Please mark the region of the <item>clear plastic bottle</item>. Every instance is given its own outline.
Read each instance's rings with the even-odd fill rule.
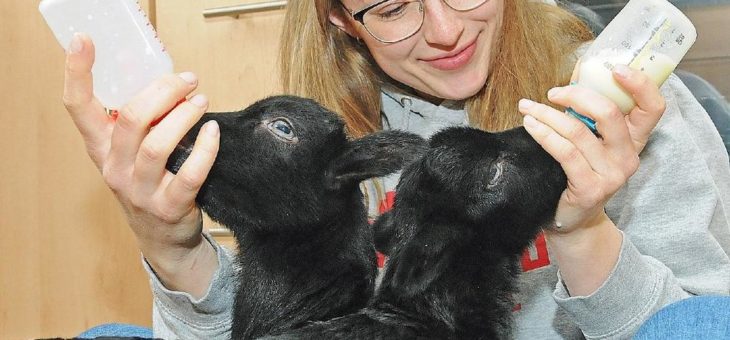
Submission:
[[[79,31],[88,34],[94,43],[96,54],[95,63],[92,70],[95,95],[104,106],[110,109],[118,109],[126,103],[136,94],[155,79],[162,75],[172,73],[173,69],[172,61],[158,37],[147,16],[136,0],[42,0],[38,8],[64,50],[68,47],[74,34]]]
[[[577,84],[593,89],[615,102],[623,113],[629,113],[636,105],[631,95],[624,90],[613,78],[612,71],[617,64],[623,64],[643,72],[658,86],[661,86],[673,71],[694,43],[697,37],[696,29],[691,22],[681,11],[665,0],[631,0],[605,28],[582,57]],[[595,122],[579,114],[572,109],[568,109],[569,112],[582,120],[595,132]]]

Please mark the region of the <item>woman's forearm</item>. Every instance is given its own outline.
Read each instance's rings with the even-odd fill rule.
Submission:
[[[577,228],[568,233],[552,232],[546,233],[551,252],[555,255],[562,278],[571,296],[588,296],[597,290],[607,279],[618,261],[622,243],[622,235],[613,223],[605,214],[601,214],[590,227],[582,228]]]

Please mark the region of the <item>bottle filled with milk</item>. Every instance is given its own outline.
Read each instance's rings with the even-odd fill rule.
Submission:
[[[607,26],[591,45],[581,59],[577,84],[593,89],[615,102],[623,113],[629,113],[636,105],[631,95],[616,82],[612,75],[613,68],[618,64],[628,65],[630,68],[640,70],[659,86],[667,79],[696,40],[697,36],[695,27],[682,12],[666,0],[631,0]],[[567,111],[579,118],[595,132],[595,122],[570,108]]]

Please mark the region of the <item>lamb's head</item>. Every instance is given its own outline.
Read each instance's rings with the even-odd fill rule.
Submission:
[[[429,150],[420,161],[414,163],[404,171],[396,198],[396,208],[415,205],[420,207],[406,213],[419,215],[415,219],[443,219],[446,224],[450,221],[460,221],[462,225],[476,229],[466,234],[483,237],[509,253],[518,253],[531,242],[540,228],[552,222],[559,199],[566,186],[566,177],[560,165],[521,127],[498,133],[490,133],[471,128],[453,128],[444,130],[431,138]],[[413,202],[429,202],[419,204]]]
[[[224,113],[207,113],[188,133],[168,161],[168,169],[175,173],[190,153],[192,144],[202,125],[209,120],[216,120],[220,127],[220,148],[214,164],[196,199],[197,203],[212,219],[232,228],[243,226],[264,231],[300,227],[319,223],[350,209],[347,205],[359,200],[359,182],[370,177],[382,176],[398,170],[425,148],[425,141],[414,135],[396,131],[379,133],[354,140],[347,138],[343,121],[335,114],[311,100],[292,96],[276,96],[261,100],[241,111]]]

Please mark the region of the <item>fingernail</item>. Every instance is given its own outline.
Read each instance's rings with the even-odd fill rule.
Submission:
[[[623,78],[627,78],[629,77],[631,73],[631,70],[628,66],[619,64],[614,67],[614,72],[619,76]]]
[[[212,137],[218,137],[220,130],[219,132],[219,127],[216,121],[212,120],[204,124],[204,132],[208,135]]]
[[[179,74],[179,77],[191,84],[195,84],[197,81],[197,77],[191,72],[184,72]]]
[[[205,108],[208,104],[208,100],[206,96],[201,94],[197,94],[187,101],[201,108]]]
[[[552,99],[563,92],[563,88],[561,87],[557,87],[549,90],[547,94],[548,98],[548,99]]]
[[[73,34],[73,36],[69,46],[69,53],[78,54],[83,48],[83,44],[81,40],[80,34],[78,32]]]
[[[533,106],[534,106],[535,102],[531,100],[527,99],[522,99],[518,102],[518,106],[520,110],[524,110],[528,109]]]

